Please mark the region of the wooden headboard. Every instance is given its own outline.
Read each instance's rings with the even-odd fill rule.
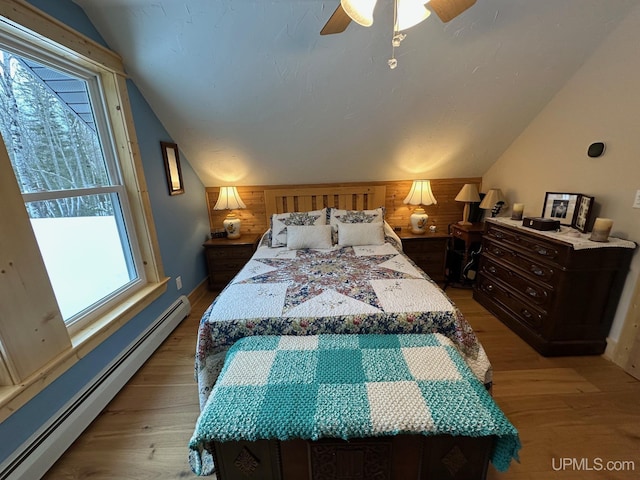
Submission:
[[[308,211],[329,206],[353,210],[377,208],[384,205],[386,209],[385,218],[391,226],[409,230],[410,226],[409,217],[415,207],[402,203],[412,185],[412,180],[399,180],[397,181],[294,185],[268,185],[238,186],[238,192],[248,208],[235,211],[242,221],[242,233],[264,233],[270,224],[271,214],[293,211]],[[432,190],[438,203],[424,207],[431,223],[436,223],[439,232],[447,232],[448,225],[461,219],[464,203],[455,201],[455,197],[465,183],[476,183],[480,188],[482,179],[477,177],[437,179],[431,180]],[[219,194],[219,187],[206,187],[206,197],[211,231],[221,228],[223,220],[228,212],[220,210],[213,210]]]
[[[269,225],[272,214],[277,213],[318,210],[327,207],[354,210],[372,209],[385,206],[386,186],[382,185],[361,185],[357,186],[333,186],[298,188],[285,188],[264,190],[266,221]]]

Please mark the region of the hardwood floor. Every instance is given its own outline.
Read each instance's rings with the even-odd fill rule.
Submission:
[[[617,366],[598,356],[543,358],[471,298],[471,290],[449,288],[447,292],[463,312],[476,331],[494,366],[493,397],[519,431],[523,447],[520,453],[521,463],[514,463],[506,473],[499,473],[490,465],[488,476],[489,480],[632,480],[640,477],[640,383]],[[193,376],[195,342],[199,318],[214,296],[210,295],[192,305],[192,312],[47,474],[44,480],[81,479],[163,479],[195,478],[187,464],[187,447],[198,413],[197,391]]]

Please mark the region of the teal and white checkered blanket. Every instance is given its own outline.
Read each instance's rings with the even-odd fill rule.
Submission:
[[[448,435],[477,437],[497,436],[491,461],[498,470],[506,470],[520,448],[518,433],[462,358],[450,340],[441,334],[361,335],[342,335],[327,334],[311,336],[257,336],[240,339],[228,352],[224,368],[199,418],[190,445],[190,462],[195,473],[203,474],[207,443],[214,441],[281,439],[358,438],[401,434]]]

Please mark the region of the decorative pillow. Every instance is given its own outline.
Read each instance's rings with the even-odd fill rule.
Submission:
[[[385,243],[383,222],[374,222],[372,223],[341,223],[338,227],[338,245],[343,246],[374,245],[380,245]]]
[[[330,225],[315,225],[305,226],[291,225],[287,227],[287,249],[293,250],[309,248],[330,249],[333,245]]]
[[[271,247],[287,246],[287,226],[294,225],[300,226],[305,225],[326,225],[327,219],[327,213],[326,208],[321,210],[305,212],[298,212],[278,214],[273,214],[271,220]]]
[[[384,208],[381,207],[373,210],[344,210],[332,208],[330,210],[330,217],[329,222],[333,229],[334,242],[337,242],[338,226],[341,223],[348,223],[352,224],[357,223],[382,223],[384,220]]]
[[[331,208],[330,215],[330,221],[331,225],[335,225],[338,223],[373,223],[382,222],[384,219],[384,210],[381,206],[380,208],[369,210],[344,210]]]

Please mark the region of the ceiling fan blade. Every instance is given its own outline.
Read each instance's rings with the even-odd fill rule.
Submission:
[[[346,13],[340,3],[321,31],[320,34],[323,35],[335,34],[343,32],[347,28],[351,21],[351,19]]]
[[[475,4],[477,0],[431,0],[427,4],[438,16],[442,22],[448,22]]]

